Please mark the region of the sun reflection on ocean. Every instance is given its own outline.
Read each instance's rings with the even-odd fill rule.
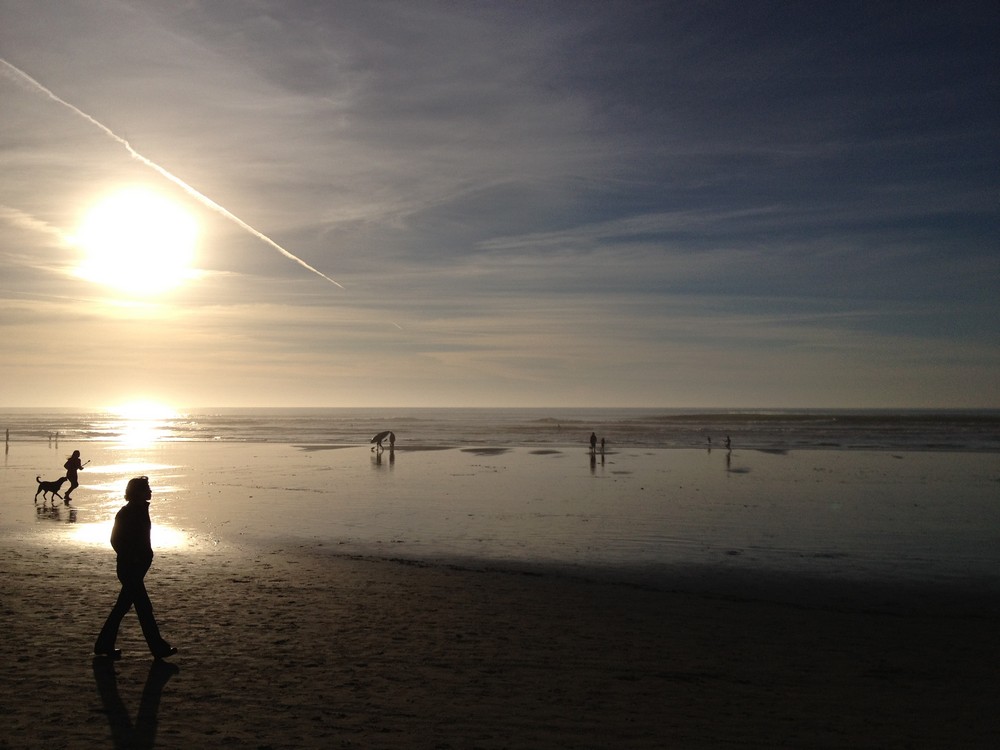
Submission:
[[[108,408],[107,412],[116,419],[105,426],[115,437],[115,441],[121,448],[142,448],[151,446],[157,442],[172,437],[170,423],[182,416],[172,407],[153,402],[134,402]]]

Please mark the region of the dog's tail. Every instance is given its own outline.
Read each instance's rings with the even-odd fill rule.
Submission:
[[[43,482],[42,481],[40,477],[41,476],[36,476],[36,481],[39,483]]]

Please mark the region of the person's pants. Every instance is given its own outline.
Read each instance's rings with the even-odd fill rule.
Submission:
[[[163,653],[166,645],[160,634],[154,615],[152,605],[143,581],[150,564],[130,564],[119,561],[117,565],[117,575],[122,585],[118,598],[101,631],[95,644],[95,652],[106,653],[114,649],[119,627],[124,617],[133,605],[136,610],[142,631],[150,651],[155,655]]]

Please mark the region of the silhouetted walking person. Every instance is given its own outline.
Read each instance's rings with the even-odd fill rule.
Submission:
[[[78,477],[78,471],[83,469],[84,465],[81,460],[80,451],[75,449],[64,465],[67,473],[66,475],[70,482],[70,487],[64,494],[64,503],[68,503],[71,498],[71,493],[79,486]]]
[[[134,605],[147,645],[155,658],[164,658],[177,652],[161,637],[143,579],[153,560],[153,553],[150,540],[151,523],[149,515],[149,502],[152,496],[148,478],[144,476],[131,479],[126,487],[125,498],[128,502],[117,514],[111,536],[111,544],[117,554],[116,572],[122,587],[117,600],[95,643],[94,650],[95,655],[119,658],[121,653],[115,646],[119,627],[126,613]]]
[[[596,435],[593,431],[590,437],[590,445],[592,454],[596,454],[596,449],[597,439]]]

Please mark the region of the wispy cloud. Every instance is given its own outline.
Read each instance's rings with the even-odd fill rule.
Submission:
[[[51,237],[53,240],[67,243],[71,241],[71,237],[58,228],[41,219],[35,217],[14,207],[0,205],[0,221],[4,221],[16,228]]]
[[[996,359],[997,257],[995,78],[990,24],[977,9],[929,6],[859,12],[854,6],[690,4],[311,2],[187,3],[0,0],[2,55],[63,98],[52,101],[8,68],[1,82],[0,148],[11,177],[1,187],[0,252],[8,314],[24,325],[5,332],[34,352],[64,340],[48,320],[88,309],[80,334],[103,341],[73,375],[99,385],[116,346],[138,347],[168,372],[142,371],[166,391],[259,402],[263,392],[307,403],[568,403],[996,403],[981,374]],[[146,343],[124,310],[60,273],[72,260],[60,232],[69,233],[92,195],[122,181],[170,179],[130,153],[124,143],[213,199],[196,205],[203,228],[202,279],[142,314]],[[312,269],[333,269],[350,292],[333,294],[279,252],[258,252],[261,239],[215,209],[223,205]],[[185,369],[218,372],[232,387],[200,382]]]

